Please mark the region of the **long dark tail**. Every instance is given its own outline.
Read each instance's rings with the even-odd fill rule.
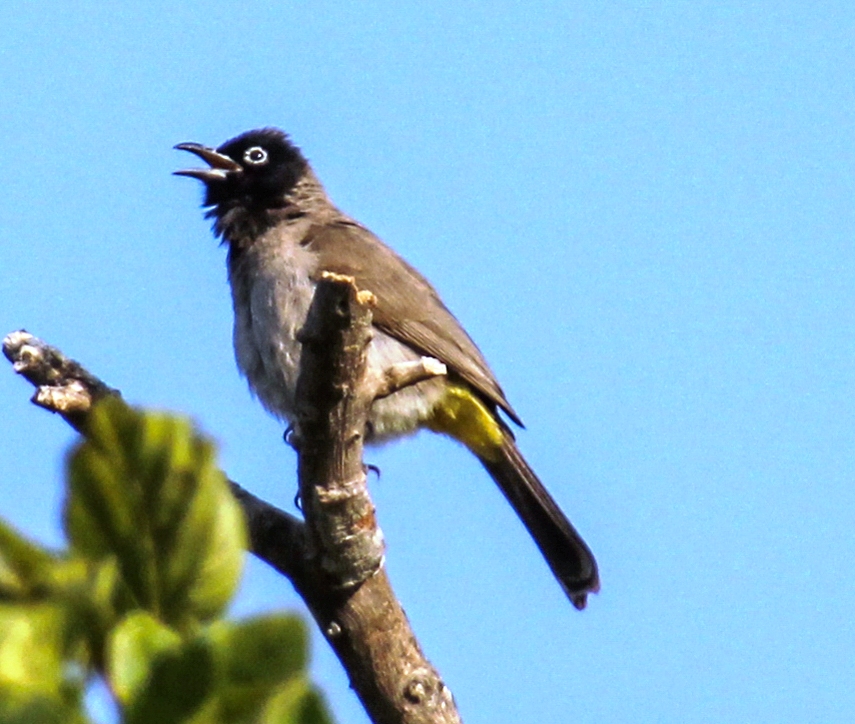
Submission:
[[[530,533],[556,578],[575,607],[580,610],[585,608],[588,593],[597,593],[600,585],[596,561],[589,548],[527,463],[511,438],[506,435],[506,442],[502,447],[498,459],[494,461],[481,459],[482,463],[498,485]]]

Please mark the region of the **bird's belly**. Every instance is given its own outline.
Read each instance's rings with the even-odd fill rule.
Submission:
[[[234,310],[234,325],[233,340],[237,365],[247,380],[251,389],[268,411],[281,419],[293,422],[295,412],[294,397],[299,369],[301,344],[296,339],[297,332],[304,324],[314,290],[314,284],[309,278],[306,265],[295,249],[290,255],[278,254],[256,260],[248,256],[242,260],[244,267],[231,275]]]
[[[413,433],[430,417],[434,408],[441,398],[445,387],[445,377],[438,377],[403,389],[387,397],[375,401],[369,415],[368,442],[381,443],[400,436]],[[418,360],[421,355],[375,327],[374,336],[369,346],[367,363],[370,369],[380,372],[397,363]]]
[[[295,391],[300,368],[301,345],[295,337],[305,322],[314,291],[314,284],[307,278],[299,279],[294,275],[278,274],[266,279],[256,279],[249,293],[248,304],[235,304],[234,343],[237,364],[255,394],[270,413],[290,423],[295,421]],[[369,414],[367,441],[378,443],[415,432],[429,416],[444,390],[444,379],[439,378],[411,386],[375,402]],[[369,368],[379,372],[394,364],[419,359],[421,355],[375,327],[374,334],[367,351]]]

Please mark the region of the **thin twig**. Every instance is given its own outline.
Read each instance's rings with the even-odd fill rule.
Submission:
[[[231,482],[232,490],[245,511],[253,553],[292,581],[347,671],[353,687],[375,724],[453,724],[460,721],[451,693],[424,656],[389,583],[383,563],[383,543],[366,486],[361,453],[366,417],[373,398],[445,372],[430,358],[394,368],[375,378],[365,375],[365,350],[371,335],[371,296],[357,291],[349,278],[322,280],[316,294],[314,319],[303,332],[304,354],[298,403],[304,411],[295,439],[300,455],[301,487],[306,524]],[[89,411],[98,398],[120,394],[61,352],[22,330],[6,336],[2,349],[16,371],[38,388],[32,402],[62,416],[74,429],[84,432]]]

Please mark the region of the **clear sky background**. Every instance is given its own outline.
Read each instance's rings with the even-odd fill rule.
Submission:
[[[169,175],[193,159],[171,148],[183,140],[215,145],[251,127],[279,125],[302,147],[338,205],[366,224],[428,276],[483,350],[528,429],[519,434],[521,448],[591,545],[601,565],[603,590],[582,614],[569,605],[524,531],[480,465],[452,442],[425,434],[368,454],[383,475],[370,483],[387,541],[390,576],[425,650],[454,693],[466,724],[602,722],[855,722],[855,497],[853,292],[855,209],[855,6],[850,2],[329,2],[8,2],[0,4],[0,334],[24,327],[85,364],[135,403],[185,412],[220,443],[223,469],[255,493],[292,510],[296,458],[235,370],[224,258],[201,215],[199,183]],[[57,544],[63,453],[74,436],[62,422],[28,404],[30,388],[7,367],[0,375],[0,513],[43,542]],[[288,582],[251,560],[234,614],[302,607]],[[340,722],[367,722],[334,657],[316,633],[313,670]]]

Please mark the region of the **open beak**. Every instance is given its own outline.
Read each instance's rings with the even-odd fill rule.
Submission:
[[[242,166],[229,157],[216,151],[216,150],[197,143],[188,142],[178,144],[173,148],[191,152],[209,164],[210,168],[204,169],[186,169],[175,171],[174,175],[185,176],[198,179],[206,183],[225,180],[232,174],[238,174],[243,172]]]

